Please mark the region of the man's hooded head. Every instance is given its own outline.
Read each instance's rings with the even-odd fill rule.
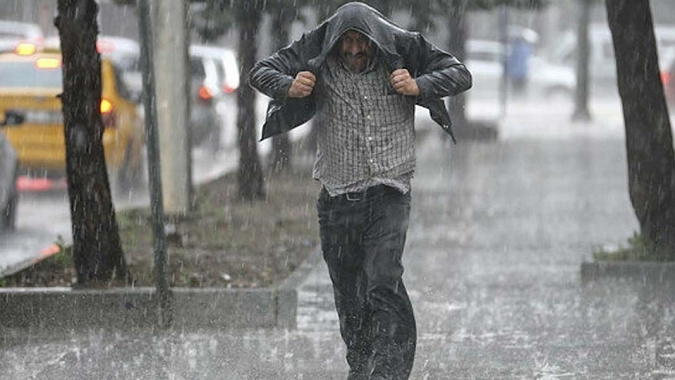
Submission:
[[[391,58],[396,55],[395,38],[396,33],[405,31],[391,22],[377,10],[363,3],[357,2],[350,2],[338,8],[334,14],[323,22],[319,27],[324,29],[324,36],[321,48],[321,54],[309,61],[310,68],[316,69],[331,52],[342,56],[342,59],[349,58],[360,58],[358,55],[360,51],[369,56],[369,60],[377,54],[384,53],[385,57]],[[346,54],[349,46],[342,46],[344,42],[351,42],[342,39],[349,31],[354,31],[363,35],[369,42],[368,46],[361,49],[354,48],[354,56]],[[352,62],[357,70],[361,68],[362,63],[357,59]],[[352,63],[346,60],[345,62],[349,67]]]
[[[382,32],[382,24],[392,24],[377,10],[365,4],[353,1],[338,8],[333,16],[327,20],[328,27],[327,34],[328,38],[324,43],[332,47],[350,69],[357,72],[363,71],[372,59],[375,53],[376,48],[387,42],[386,39],[391,38]]]

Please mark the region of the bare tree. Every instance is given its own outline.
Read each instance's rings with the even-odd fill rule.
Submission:
[[[108,283],[116,275],[121,278],[126,277],[127,271],[120,240],[105,161],[102,140],[104,128],[100,113],[101,91],[101,62],[96,47],[98,28],[97,20],[98,6],[96,0],[57,0],[58,14],[54,22],[59,31],[63,58],[63,92],[61,96],[63,107],[66,148],[66,166],[73,235],[73,254],[78,285],[91,285]]]
[[[639,222],[643,240],[656,255],[665,258],[675,259],[675,160],[670,122],[659,71],[657,50],[653,28],[653,23],[649,0],[606,0],[606,7],[617,63],[618,90],[622,100],[625,125],[630,199]]]
[[[589,100],[590,74],[589,66],[590,54],[589,28],[591,4],[594,0],[578,0],[578,15],[577,42],[578,50],[576,72],[577,84],[575,92],[575,109],[572,116],[572,120],[585,121],[591,120],[591,116],[588,105]]]
[[[247,85],[241,85],[237,92],[237,119],[238,137],[240,156],[238,172],[238,190],[240,199],[251,200],[263,199],[265,195],[262,168],[257,149],[255,107],[255,95],[252,88]],[[236,5],[236,10],[239,32],[240,83],[244,84],[248,83],[248,74],[256,61],[259,30],[262,16],[259,1],[239,0]]]
[[[275,3],[275,11],[272,15],[272,30],[271,35],[273,42],[274,50],[278,50],[286,46],[290,41],[290,30],[291,24],[296,17],[296,10],[281,3]],[[275,172],[286,171],[291,168],[292,163],[290,159],[292,152],[292,145],[288,134],[284,133],[272,138],[272,150],[270,156],[270,169]]]
[[[466,24],[466,15],[468,0],[455,0],[447,4],[447,15],[449,32],[447,44],[448,50],[458,58],[462,63],[466,58],[466,41],[467,37]],[[466,98],[464,92],[456,96],[447,98],[446,102],[456,130],[459,134],[466,133],[467,125],[467,120],[465,111],[466,105]]]

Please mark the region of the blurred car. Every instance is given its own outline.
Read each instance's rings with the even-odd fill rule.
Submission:
[[[33,47],[33,49],[40,48],[44,42],[44,36],[41,28],[36,24],[4,20],[0,20],[0,51],[15,51],[19,44],[25,44],[24,47],[29,48]]]
[[[665,54],[663,54],[660,60],[661,78],[663,84],[664,92],[665,97],[668,105],[671,109],[675,108],[675,49],[671,49]]]
[[[137,42],[131,39],[120,37],[103,35],[99,35],[97,39],[96,47],[101,56],[110,60],[118,70],[132,98],[136,103],[140,103],[140,95],[142,91],[142,80],[139,61],[140,53],[140,48]],[[60,40],[59,36],[51,36],[45,39],[44,45],[45,49],[52,50],[60,50]]]
[[[139,59],[140,55],[140,47],[136,41],[131,39],[113,36],[99,35],[97,39],[97,51],[104,57],[110,59],[119,70],[121,76],[131,94],[131,98],[140,105],[141,101],[142,85],[142,78]]]
[[[220,84],[220,79],[217,69],[218,66],[214,60],[208,57],[190,54],[189,57],[189,67],[191,75],[191,99],[192,97],[190,124],[193,144],[198,145],[204,144],[214,152],[220,150],[221,146],[222,124],[222,119],[217,109],[217,103],[223,94]]]
[[[224,64],[215,57],[212,52],[197,48],[195,54],[190,54],[189,70],[191,75],[190,88],[190,111],[189,126],[191,133],[191,139],[193,146],[203,145],[214,151],[218,151],[220,147],[221,126],[222,122],[216,107],[218,99],[230,90],[225,90],[222,84],[221,74],[225,71]],[[111,60],[120,70],[120,74],[131,94],[130,98],[140,104],[143,91],[140,61],[140,45],[134,40],[117,36],[100,35],[97,40],[97,49],[102,56]],[[47,44],[53,46],[54,42],[49,38]]]
[[[557,99],[572,100],[576,90],[576,71],[571,71],[566,67],[554,64],[538,56],[533,56],[530,61],[530,79],[532,84],[538,91],[537,95],[542,95],[546,99],[552,100]]]
[[[19,173],[19,163],[17,155],[14,149],[1,132],[0,135],[0,232],[15,229],[16,225],[16,218],[19,195],[17,188],[17,181]],[[19,121],[10,121],[10,117],[5,114],[4,119],[0,122],[0,126],[7,124],[17,124]]]
[[[614,53],[614,49],[611,32],[607,23],[594,23],[589,26],[589,37],[590,51],[589,64],[591,87],[591,93],[599,95],[617,94],[616,59]],[[577,53],[577,32],[574,28],[563,32],[555,45],[545,54],[547,61],[556,66],[560,72],[568,72],[564,75],[576,75]],[[675,27],[662,25],[655,25],[654,31],[661,62],[666,55],[675,49]]]
[[[466,56],[465,63],[473,78],[473,87],[468,93],[469,98],[494,100],[498,99],[504,72],[504,58],[509,49],[501,42],[486,40],[477,40],[473,39],[466,42]],[[558,97],[571,97],[574,91],[576,81],[575,74],[564,67],[551,64],[540,57],[532,55],[529,60],[529,75],[527,85],[527,91],[530,96],[547,98]]]
[[[465,63],[472,75],[473,83],[472,89],[467,93],[469,98],[492,99],[498,99],[503,73],[503,69],[504,45],[500,42],[485,40],[468,40],[465,45],[466,53]]]
[[[218,89],[214,93],[220,95],[227,95],[232,94],[239,88],[239,71],[234,51],[225,48],[203,45],[191,45],[189,49],[189,53],[191,57],[199,57],[203,62],[206,73],[205,83],[211,87],[215,87]]]
[[[0,114],[12,112],[23,117],[24,123],[16,125],[4,125],[1,131],[17,151],[21,171],[32,177],[63,177],[65,173],[65,142],[61,99],[56,96],[62,92],[62,57],[58,51],[24,55],[13,53],[0,54]],[[109,59],[103,58],[101,64],[102,94],[100,108],[104,129],[102,141],[108,169],[121,189],[129,189],[139,184],[143,171],[143,153],[144,137],[143,122],[136,105],[130,98],[130,94],[121,78],[120,73]]]
[[[214,151],[219,151],[222,123],[221,118],[216,108],[218,99],[225,93],[229,92],[222,85],[221,73],[226,71],[225,65],[210,54],[197,54],[203,51],[198,48],[195,55],[190,54],[189,70],[191,75],[190,88],[190,109],[189,126],[191,133],[191,139],[193,146],[203,145]],[[143,91],[140,61],[140,45],[134,40],[117,36],[99,35],[97,42],[97,48],[102,57],[110,59],[120,70],[120,75],[130,92],[130,98],[140,104]],[[54,41],[50,37],[46,45],[54,45]],[[238,75],[236,84],[238,87]]]

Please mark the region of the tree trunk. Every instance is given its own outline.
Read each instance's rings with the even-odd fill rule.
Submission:
[[[255,95],[252,88],[247,85],[241,85],[237,92],[237,117],[238,139],[240,155],[238,173],[239,198],[246,200],[255,200],[264,198],[263,179],[261,164],[257,149],[255,111]],[[237,10],[239,25],[239,53],[241,61],[240,74],[240,83],[247,84],[248,74],[256,61],[259,27],[261,19],[261,13],[256,1],[238,1]]]
[[[576,71],[576,77],[577,83],[575,93],[575,109],[572,116],[572,120],[583,121],[589,121],[591,118],[588,105],[589,101],[590,78],[589,71],[590,47],[589,40],[589,28],[591,4],[592,0],[578,0],[578,6],[579,10],[578,19],[579,21],[577,33],[577,41],[578,51]]]
[[[617,62],[618,89],[622,100],[625,124],[630,198],[640,225],[642,237],[657,255],[663,255],[675,260],[675,160],[670,122],[659,72],[658,59],[649,0],[607,0],[606,6]]]
[[[448,48],[449,52],[455,56],[463,63],[466,57],[466,42],[467,36],[465,23],[466,17],[467,0],[453,0],[449,6],[448,29],[449,29]],[[464,93],[452,97],[448,97],[446,101],[453,124],[453,128],[458,136],[466,134],[468,128],[465,110],[466,102],[466,98]],[[443,136],[448,137],[445,133]]]
[[[270,170],[274,172],[288,171],[291,167],[291,163],[290,159],[292,152],[292,146],[288,133],[283,133],[272,138],[272,148],[270,164]],[[295,9],[280,9],[273,15],[272,26],[272,35],[274,50],[276,51],[286,46],[289,42],[290,27],[294,17]]]
[[[309,154],[315,154],[317,147],[318,132],[324,123],[321,113],[317,113],[311,120],[310,129],[301,146],[300,149]],[[336,9],[337,4],[330,2],[324,2],[320,3],[316,10],[318,22],[321,23],[331,16]]]
[[[98,6],[96,0],[58,0],[58,13],[55,24],[59,31],[63,57],[63,93],[61,97],[63,105],[67,179],[70,204],[73,236],[73,253],[78,285],[104,284],[112,279],[115,273],[119,279],[126,277],[126,265],[121,247],[102,144],[103,128],[100,112],[101,90],[100,57],[96,50]]]

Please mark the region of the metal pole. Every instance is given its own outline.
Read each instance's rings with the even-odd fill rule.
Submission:
[[[591,5],[591,0],[578,0],[578,10],[579,22],[577,32],[578,50],[576,72],[577,82],[575,96],[575,108],[572,116],[572,120],[577,121],[590,121],[592,118],[589,108],[589,103],[590,69],[589,65],[590,55],[589,29]]]
[[[190,81],[188,51],[188,42],[187,0],[151,0],[153,44],[157,112],[160,150],[171,153],[161,155],[162,183],[163,202],[165,215],[184,215],[189,213],[192,205],[191,198],[192,187],[191,168],[191,144],[189,112],[190,98],[197,94],[190,94]]]
[[[155,77],[153,61],[152,34],[149,0],[138,0],[141,49],[141,64],[143,83],[143,102],[145,113],[145,124],[146,130],[150,195],[153,226],[153,241],[155,265],[155,278],[158,301],[158,318],[159,326],[163,328],[169,327],[171,323],[170,305],[171,297],[166,271],[166,244],[164,226],[164,217],[160,157],[155,90]]]
[[[502,45],[502,75],[500,87],[501,116],[505,117],[507,113],[508,91],[508,53],[509,55],[508,46],[508,6],[503,4],[500,14],[500,34]]]

